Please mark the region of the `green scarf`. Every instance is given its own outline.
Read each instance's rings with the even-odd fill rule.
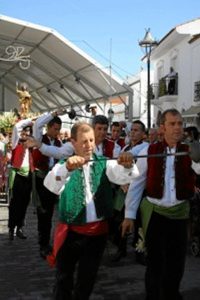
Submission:
[[[22,175],[20,176],[28,177],[29,173],[29,167],[23,167],[19,169],[13,168],[11,168],[9,172],[9,189],[12,189],[13,187],[15,176],[17,174]]]
[[[86,222],[86,202],[85,198],[84,175],[83,170],[84,169],[80,168],[73,171],[68,182],[65,185],[65,187],[60,197],[59,206],[60,220],[69,224],[82,224]],[[109,180],[106,175],[106,159],[101,161],[101,157],[97,157],[94,153],[93,157],[95,161],[91,167],[90,170],[91,187],[92,193],[98,219],[101,217],[105,218],[110,217],[112,213],[112,191]]]
[[[140,207],[142,220],[142,228],[143,226],[144,235],[146,235],[146,233],[151,216],[153,212],[153,211],[161,215],[171,219],[188,219],[189,217],[189,209],[190,211],[189,201],[185,201],[181,203],[171,207],[164,207],[157,205],[153,204],[145,198],[144,198],[141,203]]]

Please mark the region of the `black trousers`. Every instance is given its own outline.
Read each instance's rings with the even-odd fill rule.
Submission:
[[[127,238],[125,235],[122,239],[121,224],[124,219],[124,206],[121,211],[115,210],[114,208],[112,217],[109,221],[109,237],[112,243],[116,245],[118,249],[118,251],[122,252],[126,252],[127,244]]]
[[[25,217],[28,205],[29,205],[32,186],[32,177],[30,172],[28,177],[22,176],[18,174],[15,175],[14,184],[13,182],[12,198],[10,199],[9,210],[8,227],[12,229],[14,229],[16,225],[18,227],[22,227],[24,224]]]
[[[174,95],[176,90],[175,91],[176,85],[176,79],[170,79],[168,86],[168,94],[173,95]]]
[[[150,222],[146,235],[145,241],[147,249],[147,265],[145,278],[146,292],[146,300],[178,300],[182,299],[179,290],[180,284],[184,271],[187,243],[187,220],[175,220],[167,218],[156,213],[153,213]]]
[[[80,234],[70,231],[63,245],[59,251],[57,257],[57,265],[56,282],[54,292],[54,300],[88,300],[92,291],[101,260],[106,244],[107,239],[107,235],[92,236],[88,236]],[[76,281],[73,280],[76,273]]]
[[[50,241],[51,236],[52,218],[53,217],[54,207],[58,199],[57,195],[54,194],[49,191],[43,184],[44,179],[36,176],[36,188],[39,198],[40,202],[40,206],[37,209],[38,226],[39,244],[41,247],[46,246],[48,246]]]

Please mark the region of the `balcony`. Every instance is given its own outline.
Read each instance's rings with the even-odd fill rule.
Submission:
[[[174,102],[177,100],[178,96],[178,75],[176,72],[176,75],[170,76],[170,74],[164,77],[159,80],[159,83],[155,83],[151,85],[151,91],[150,89],[151,99],[151,103],[156,105],[157,104],[161,104],[164,102]]]

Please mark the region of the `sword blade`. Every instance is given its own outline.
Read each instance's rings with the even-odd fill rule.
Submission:
[[[133,156],[134,159],[145,158],[157,157],[156,158],[171,156],[183,156],[190,155],[190,153],[188,152],[176,152],[174,153],[161,153],[153,154],[139,155]],[[116,160],[119,158],[100,158],[97,160]],[[88,161],[90,162],[95,161],[92,159],[90,160]]]

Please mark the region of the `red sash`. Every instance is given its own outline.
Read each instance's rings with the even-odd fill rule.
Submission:
[[[65,223],[58,223],[55,229],[54,236],[53,249],[52,253],[47,256],[47,260],[50,267],[54,267],[56,264],[56,257],[59,250],[63,244],[67,236],[69,231],[73,231],[77,233],[91,236],[95,236],[105,234],[109,233],[108,232],[108,222],[106,221],[97,221],[95,222],[87,223],[83,225],[69,225]]]

